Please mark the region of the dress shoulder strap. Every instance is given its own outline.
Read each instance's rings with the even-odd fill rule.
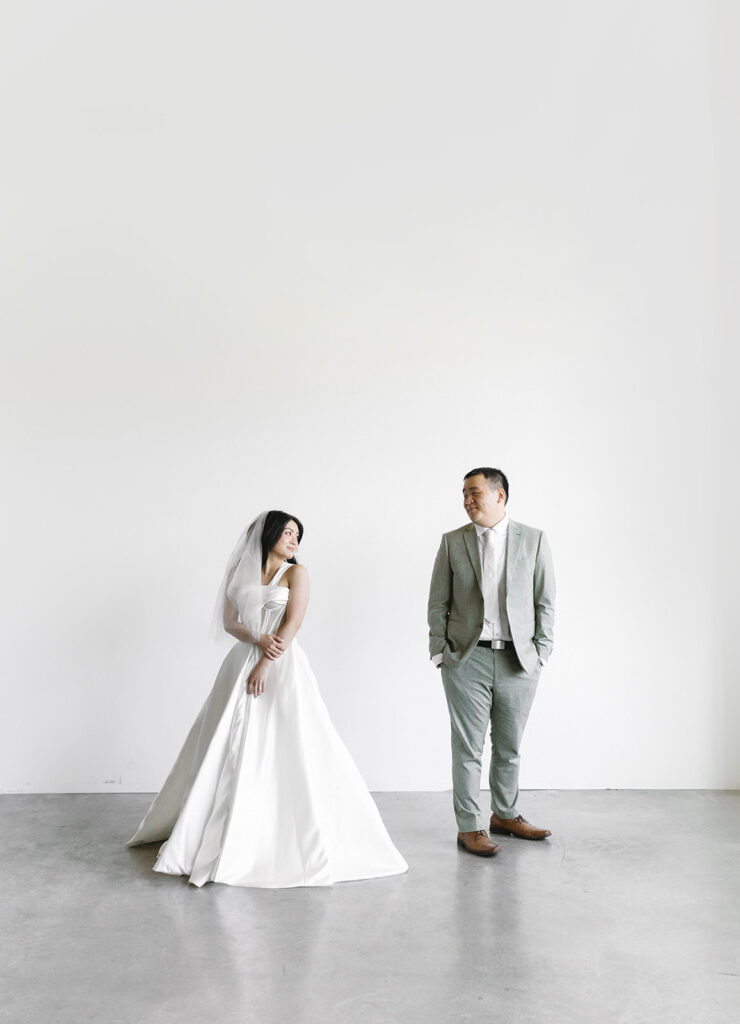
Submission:
[[[277,584],[287,570],[291,567],[292,563],[285,562],[277,571],[270,584],[273,586]]]

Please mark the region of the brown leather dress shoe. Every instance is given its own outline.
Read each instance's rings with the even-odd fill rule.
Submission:
[[[457,846],[472,854],[483,857],[491,857],[497,854],[500,850],[500,846],[490,840],[484,830],[467,832],[459,832],[457,838]]]
[[[512,819],[501,819],[493,812],[490,823],[490,831],[495,834],[510,835],[527,840],[541,840],[551,836],[551,830],[535,827],[520,815]]]

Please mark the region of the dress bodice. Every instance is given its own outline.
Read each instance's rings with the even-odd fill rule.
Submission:
[[[262,632],[273,633],[279,628],[285,613],[290,592],[288,586],[278,583],[292,563],[285,562],[278,570],[269,584],[262,586]]]
[[[262,608],[260,631],[264,633],[273,633],[278,629],[284,615],[287,605],[290,591],[288,587],[279,582],[293,563],[284,562],[276,572],[269,584],[248,585],[235,595],[235,601],[239,614],[239,621],[245,623],[244,609],[249,605],[255,607],[251,596],[257,587],[260,589],[258,597]]]

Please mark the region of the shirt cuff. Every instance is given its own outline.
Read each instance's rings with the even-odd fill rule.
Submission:
[[[432,663],[435,667],[439,667],[443,661],[443,654],[441,653],[436,655],[431,658]]]

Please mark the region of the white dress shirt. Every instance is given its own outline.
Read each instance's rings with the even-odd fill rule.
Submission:
[[[508,515],[506,515],[492,528],[475,525],[479,546],[479,551],[482,569],[482,584],[485,614],[480,640],[512,640],[506,608],[506,563],[508,540]]]

